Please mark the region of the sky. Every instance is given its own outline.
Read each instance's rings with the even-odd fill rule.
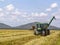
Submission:
[[[49,23],[49,22],[54,15],[56,18],[56,20],[52,20],[54,21],[50,24],[56,26],[56,27],[60,27],[60,0],[0,0],[0,23],[3,23],[9,25],[13,27],[17,26],[22,25],[33,22],[41,22],[46,23],[44,22],[48,23]]]

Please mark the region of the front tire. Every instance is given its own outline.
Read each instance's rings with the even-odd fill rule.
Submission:
[[[50,35],[50,30],[48,28],[47,33],[47,35]]]
[[[46,30],[42,30],[41,34],[42,36],[46,36]]]
[[[35,28],[34,31],[34,35],[38,35],[38,32]]]

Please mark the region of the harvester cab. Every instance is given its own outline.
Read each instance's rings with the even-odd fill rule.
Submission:
[[[36,24],[36,28],[34,30],[34,34],[36,35],[40,35],[45,36],[50,34],[50,30],[48,28],[51,23],[53,20],[54,19],[55,19],[54,15],[53,17],[49,23],[38,23]]]

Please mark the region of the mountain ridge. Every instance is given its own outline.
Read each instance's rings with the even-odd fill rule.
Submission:
[[[23,29],[27,30],[32,29],[32,26],[35,26],[36,28],[36,23],[38,22],[31,22],[33,23],[29,23],[27,24],[21,25],[14,27],[12,27],[6,24],[2,23],[0,23],[0,29],[3,28],[1,29],[6,29],[4,28],[9,29]],[[49,29],[60,29],[60,28],[59,28],[55,26],[49,26]]]
[[[0,23],[0,28],[10,28],[12,27],[8,25],[3,23]]]
[[[17,26],[13,28],[25,29],[32,29],[32,26],[35,26],[36,27],[37,22],[33,22],[31,23],[30,23],[18,26]],[[51,26],[50,24],[49,29],[60,29],[60,28],[59,28],[55,26]]]

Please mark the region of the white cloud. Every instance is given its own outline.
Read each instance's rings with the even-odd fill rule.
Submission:
[[[42,17],[46,17],[47,15],[48,14],[41,12],[43,13],[40,13],[41,18]]]
[[[17,15],[21,14],[21,12],[19,11],[15,11],[16,16]]]
[[[49,8],[48,8],[45,10],[49,12],[52,11],[52,9],[58,7],[58,4],[56,3],[52,3]]]
[[[32,22],[37,20],[37,21],[41,19],[43,17],[44,19],[47,15],[47,13],[41,12],[42,13],[35,12],[29,13],[25,11],[21,11],[18,9],[13,6],[15,5],[10,4],[8,5],[4,8],[4,11],[1,7],[0,10],[1,11],[4,13],[0,13],[0,17],[3,17],[3,22],[4,20],[6,22],[5,20],[7,20],[7,22],[11,22],[13,23],[14,21],[16,23],[21,21],[24,22],[26,21],[27,23],[27,21]],[[48,9],[47,9],[48,11],[50,10]],[[4,17],[2,16],[6,16]],[[0,19],[0,21],[1,21],[1,20]]]
[[[23,12],[16,9],[15,11],[11,12],[11,16],[12,15],[20,17],[25,17],[23,18],[28,17],[27,13],[28,14],[27,12]]]
[[[13,19],[17,19],[17,16],[15,15],[11,15],[12,20]]]
[[[27,12],[23,12],[23,14],[27,15]]]
[[[54,8],[58,7],[58,4],[56,3],[52,3],[50,7],[53,8]]]
[[[0,17],[3,17],[4,15],[4,13],[0,13]]]
[[[32,16],[41,17],[46,17],[47,15],[47,14],[42,12],[40,13],[39,13],[35,12],[37,13],[32,13]]]
[[[52,14],[52,16],[55,16],[57,18],[55,19],[60,19],[60,8],[58,11]]]
[[[6,16],[7,17],[9,17],[6,19],[18,22],[20,20],[21,17],[22,19],[25,18],[27,19],[28,18],[27,13],[28,12],[22,11],[21,11],[18,9],[13,6],[15,5],[10,4],[8,5],[4,8],[4,12]],[[20,18],[18,18],[19,16]]]
[[[53,9],[49,8],[47,9],[45,10],[49,12]]]
[[[22,15],[22,17],[27,17],[25,18],[29,17],[26,15]]]
[[[34,16],[38,16],[40,15],[36,12],[34,13],[32,13],[33,18]]]
[[[2,7],[1,9],[0,7],[0,12],[3,11]]]
[[[22,13],[20,11],[16,10],[12,12],[10,12],[14,15],[20,15]]]
[[[11,11],[13,11],[15,7],[14,8],[13,4],[10,4],[6,6],[6,10]]]
[[[60,16],[54,16],[58,19],[60,19]]]

